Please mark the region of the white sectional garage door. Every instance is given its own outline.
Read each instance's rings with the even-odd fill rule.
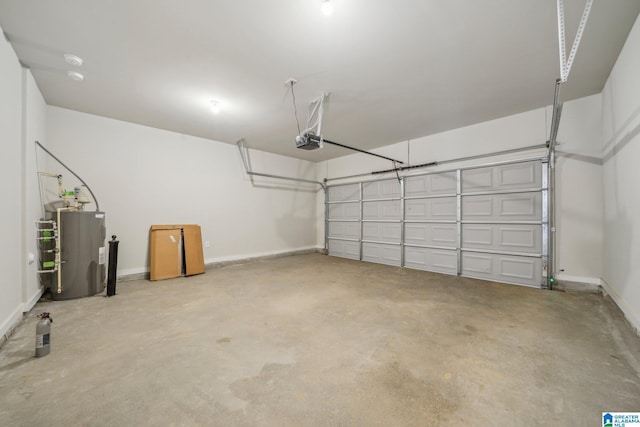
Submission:
[[[351,184],[332,187],[328,190],[326,199],[327,199],[326,217],[331,219],[326,221],[326,225],[328,240],[328,250],[329,254],[342,257],[354,259],[361,259],[360,255],[361,251],[361,207],[360,184]]]
[[[537,287],[545,284],[547,213],[546,161],[535,160],[506,163],[442,172],[408,176],[400,179],[388,179],[328,187],[326,212],[327,246],[330,255],[366,261]]]

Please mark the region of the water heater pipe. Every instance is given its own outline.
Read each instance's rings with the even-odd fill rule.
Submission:
[[[64,191],[62,185],[62,175],[58,174],[42,172],[39,172],[39,175],[47,177],[56,178],[58,183],[58,195],[61,199],[63,197]]]
[[[43,150],[50,156],[66,169],[73,175],[87,188],[96,204],[96,211],[100,211],[99,205],[98,201],[90,187],[86,183],[83,179],[67,166],[52,153],[48,150],[40,143],[37,141],[34,143]]]

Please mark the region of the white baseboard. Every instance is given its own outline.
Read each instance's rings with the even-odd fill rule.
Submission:
[[[250,262],[287,256],[309,253],[324,252],[324,248],[313,246],[274,252],[265,252],[230,256],[205,259],[205,266],[207,269],[242,263]],[[141,280],[148,279],[149,272],[148,268],[135,268],[118,271],[118,281],[122,281]]]
[[[28,301],[23,304],[23,306],[22,311],[25,313],[30,311],[35,305],[38,302],[44,291],[44,289],[43,288],[39,288]]]
[[[230,263],[243,262],[286,256],[317,252],[322,249],[314,246],[308,246],[310,247],[305,247],[281,251],[255,253],[243,255],[238,255],[223,257],[205,259],[205,264],[207,267],[221,264],[226,265]]]
[[[130,269],[118,269],[117,274],[118,278],[137,274],[141,274],[148,273],[148,269],[146,268],[132,268]]]
[[[0,346],[3,345],[6,340],[18,323],[22,318],[23,314],[22,305],[19,305],[16,309],[0,326]]]
[[[560,273],[555,276],[556,280],[556,284],[555,288],[562,290],[597,292],[610,296],[613,301],[623,313],[626,319],[635,330],[638,335],[640,335],[640,312],[634,307],[625,302],[623,298],[616,292],[614,288],[601,278],[594,278],[568,275]]]
[[[556,282],[554,285],[554,289],[574,291],[579,291],[597,293],[601,292],[601,288],[603,283],[602,279],[598,278],[590,277],[569,275],[561,273],[555,275]]]
[[[632,308],[629,304],[626,303],[623,299],[606,281],[602,280],[602,288],[605,295],[609,295],[624,314],[628,321],[636,331],[637,334],[640,335],[640,313],[636,313],[637,307]]]
[[[39,300],[44,290],[40,287],[29,299],[28,301],[18,306],[14,312],[9,317],[0,327],[0,345],[1,347],[19,324],[23,318],[25,313],[29,312]]]
[[[593,277],[579,276],[570,275],[561,273],[555,275],[556,279],[574,282],[589,284],[598,285],[599,287],[603,283],[602,279]]]

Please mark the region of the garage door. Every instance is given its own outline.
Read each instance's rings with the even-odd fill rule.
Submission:
[[[530,160],[496,164],[443,172],[414,175],[401,178],[332,186],[327,189],[326,221],[328,254],[366,261],[529,286],[539,287],[545,283],[547,215],[546,161]]]
[[[526,162],[465,170],[461,171],[461,275],[533,286],[542,285],[543,197],[543,177],[546,173],[541,162]]]
[[[326,227],[328,239],[328,254],[353,259],[361,259],[361,189],[361,184],[358,183],[331,187],[327,192],[327,200],[326,217],[331,219],[326,222]]]

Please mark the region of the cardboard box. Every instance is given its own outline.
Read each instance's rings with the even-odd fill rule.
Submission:
[[[203,247],[201,233],[201,227],[197,225],[183,225],[183,239],[185,270],[185,275],[189,276],[192,275],[204,273],[205,269],[203,251]]]
[[[201,230],[200,225],[152,225],[150,231],[150,280],[159,280],[204,273],[205,269],[202,245]]]

